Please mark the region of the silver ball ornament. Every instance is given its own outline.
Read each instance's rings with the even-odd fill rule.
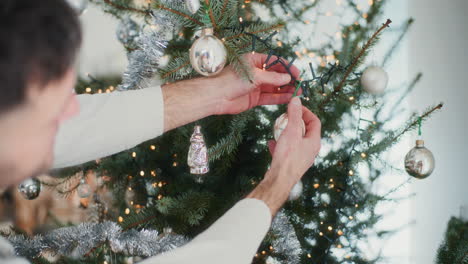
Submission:
[[[207,76],[212,76],[217,74],[222,71],[226,63],[227,57],[227,52],[223,42],[214,36],[212,28],[204,28],[202,31],[201,37],[196,40],[192,45],[190,49],[190,60],[191,64],[195,71],[202,75]]]
[[[136,41],[140,33],[140,28],[138,24],[134,21],[128,17],[120,21],[119,25],[117,27],[116,35],[118,39],[124,46],[132,48],[136,45]]]
[[[388,74],[381,68],[377,66],[371,66],[367,68],[366,68],[363,73],[360,80],[363,88],[365,92],[375,95],[383,94],[388,83]]]
[[[91,194],[91,187],[89,186],[84,178],[83,177],[80,181],[80,184],[77,189],[78,196],[81,198],[86,198],[90,196]]]
[[[69,5],[73,8],[78,15],[81,15],[86,11],[88,3],[88,0],[66,0]]]
[[[273,130],[274,138],[277,141],[279,138],[284,129],[287,127],[288,122],[288,118],[287,113],[284,113],[276,119]],[[302,121],[302,134],[304,137],[305,133],[305,124],[303,120]]]
[[[19,193],[21,193],[24,198],[28,200],[32,200],[38,197],[40,193],[41,189],[41,184],[39,180],[35,178],[30,178],[23,181],[23,182],[19,184],[18,189]]]
[[[303,188],[303,184],[301,180],[299,180],[293,187],[290,192],[288,199],[289,201],[293,201],[298,199],[302,194]]]
[[[417,140],[414,148],[409,151],[405,157],[405,168],[408,174],[418,179],[423,179],[428,177],[433,171],[435,167],[435,160],[433,155],[431,151],[424,147],[424,140]]]
[[[187,8],[191,14],[195,14],[199,9],[200,7],[200,1],[198,0],[185,0],[185,3]]]

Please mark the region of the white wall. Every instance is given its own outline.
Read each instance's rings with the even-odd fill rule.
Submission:
[[[458,216],[460,206],[468,203],[468,177],[465,165],[468,154],[468,140],[466,133],[468,126],[468,89],[467,85],[468,41],[468,0],[452,0],[448,1],[432,0],[410,0],[409,5],[409,14],[415,18],[416,22],[410,34],[410,76],[421,70],[425,75],[410,98],[415,110],[423,111],[425,106],[443,101],[445,105],[443,110],[435,115],[423,127],[423,137],[426,142],[426,146],[433,151],[436,159],[436,168],[433,174],[425,180],[412,182],[412,187],[417,196],[412,202],[412,211],[416,223],[411,229],[411,263],[422,264],[432,263],[434,259],[437,248],[443,237],[447,222],[451,216]]]

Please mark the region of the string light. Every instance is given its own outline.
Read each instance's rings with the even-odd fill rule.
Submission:
[[[338,230],[337,233],[339,236],[343,235],[343,231],[342,230]]]
[[[349,219],[352,220],[355,218],[353,216],[349,216]]]
[[[114,86],[109,86],[110,91],[114,91],[115,87],[114,89]]]
[[[272,252],[273,251],[273,247],[271,246],[269,246],[269,248]]]
[[[349,176],[353,176],[354,175],[354,171],[353,170],[349,170],[348,174]]]
[[[130,209],[128,208],[125,209],[125,213],[127,216],[130,212]]]
[[[156,177],[156,173],[153,169],[151,172],[151,175],[154,177]]]
[[[354,96],[350,96],[349,99],[349,101],[354,101],[355,99],[355,97]]]
[[[309,252],[307,255],[308,258],[312,258],[311,254]]]
[[[177,162],[173,162],[173,167],[176,167],[177,166]]]
[[[144,177],[143,176],[145,175],[144,171],[140,171],[140,176]]]
[[[158,184],[158,187],[162,187],[163,185],[162,181],[161,183],[160,181]]]
[[[318,235],[323,236],[323,233],[321,232],[318,233],[320,234]]]
[[[132,152],[132,157],[135,158],[136,158],[137,155],[136,152]]]
[[[357,204],[355,204],[355,207],[358,208],[360,206]]]
[[[266,251],[264,251],[260,252],[264,255],[266,254]]]
[[[163,197],[160,193],[157,198],[158,198],[158,200],[162,199],[162,197]]]
[[[242,23],[243,22],[243,18],[241,17],[239,17],[239,22]]]
[[[150,148],[151,150],[155,150],[156,148],[156,146],[155,145],[151,145]]]
[[[361,16],[365,19],[367,19],[368,15],[369,14],[365,13]]]
[[[367,154],[363,152],[362,154],[361,152],[361,157],[364,158],[368,157],[367,156]]]
[[[98,89],[98,93],[102,93],[102,90],[100,89]]]
[[[119,216],[118,218],[118,222],[122,223],[124,221],[123,217]]]
[[[343,245],[339,244],[338,243],[337,248],[341,248],[340,249],[343,247],[341,246]]]
[[[316,183],[312,186],[316,189],[319,188],[320,184]]]
[[[331,231],[333,230],[332,226],[328,226],[328,230]]]
[[[130,187],[127,188],[129,189],[127,190],[132,191],[132,188]]]
[[[88,93],[89,93],[93,90],[89,87],[88,87],[84,90]]]

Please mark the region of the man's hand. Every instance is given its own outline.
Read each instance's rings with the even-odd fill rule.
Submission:
[[[320,141],[321,137],[321,124],[319,119],[309,110],[302,106],[299,97],[294,97],[288,105],[288,125],[283,131],[277,142],[269,141],[269,147],[273,157],[272,163],[270,169],[266,174],[264,180],[247,197],[263,200],[269,207],[274,216],[286,200],[292,187],[298,182],[303,175],[312,165],[320,149],[321,145]],[[302,119],[306,127],[306,133],[302,137]]]
[[[295,88],[291,83],[291,76],[287,72],[284,66],[278,63],[267,70],[262,69],[267,57],[265,54],[254,54],[248,53],[243,56],[242,61],[251,69],[253,78],[252,83],[246,80],[241,79],[231,66],[226,67],[220,74],[213,79],[215,86],[212,90],[214,97],[218,98],[219,104],[214,114],[237,114],[259,105],[271,105],[289,103]],[[289,68],[292,74],[297,80],[300,72],[298,68],[293,65]],[[275,60],[276,58],[272,56],[270,62]],[[279,89],[282,85],[286,86]],[[289,62],[285,61],[286,65]]]
[[[286,70],[281,64],[276,64],[267,70],[263,70],[263,65],[266,61],[267,55],[263,54],[244,54],[242,59],[251,68],[253,79],[252,83],[243,79],[233,70],[231,66],[227,66],[220,74],[213,77],[203,77],[191,79],[163,85],[162,89],[164,100],[164,132],[205,117],[211,115],[234,114],[242,112],[259,105],[283,104],[289,102],[295,88],[293,85],[288,85],[291,82],[291,77]],[[290,70],[291,74],[297,79],[299,74],[299,69],[291,65]],[[277,88],[284,85],[287,85],[280,89]],[[277,58],[272,57],[272,61]]]

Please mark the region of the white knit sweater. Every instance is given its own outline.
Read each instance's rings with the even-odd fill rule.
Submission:
[[[54,168],[60,168],[79,164],[116,153],[135,146],[147,140],[157,137],[163,133],[164,117],[163,96],[159,85],[152,83],[147,89],[91,95],[79,95],[80,108],[80,114],[62,125],[59,130],[56,141]],[[253,257],[271,224],[271,214],[269,209],[263,201],[252,199],[243,199],[228,211],[209,228],[183,247],[147,259],[141,264],[212,264],[216,263],[235,264],[246,264],[251,263]],[[2,259],[0,254],[0,263],[10,263],[13,259]]]

